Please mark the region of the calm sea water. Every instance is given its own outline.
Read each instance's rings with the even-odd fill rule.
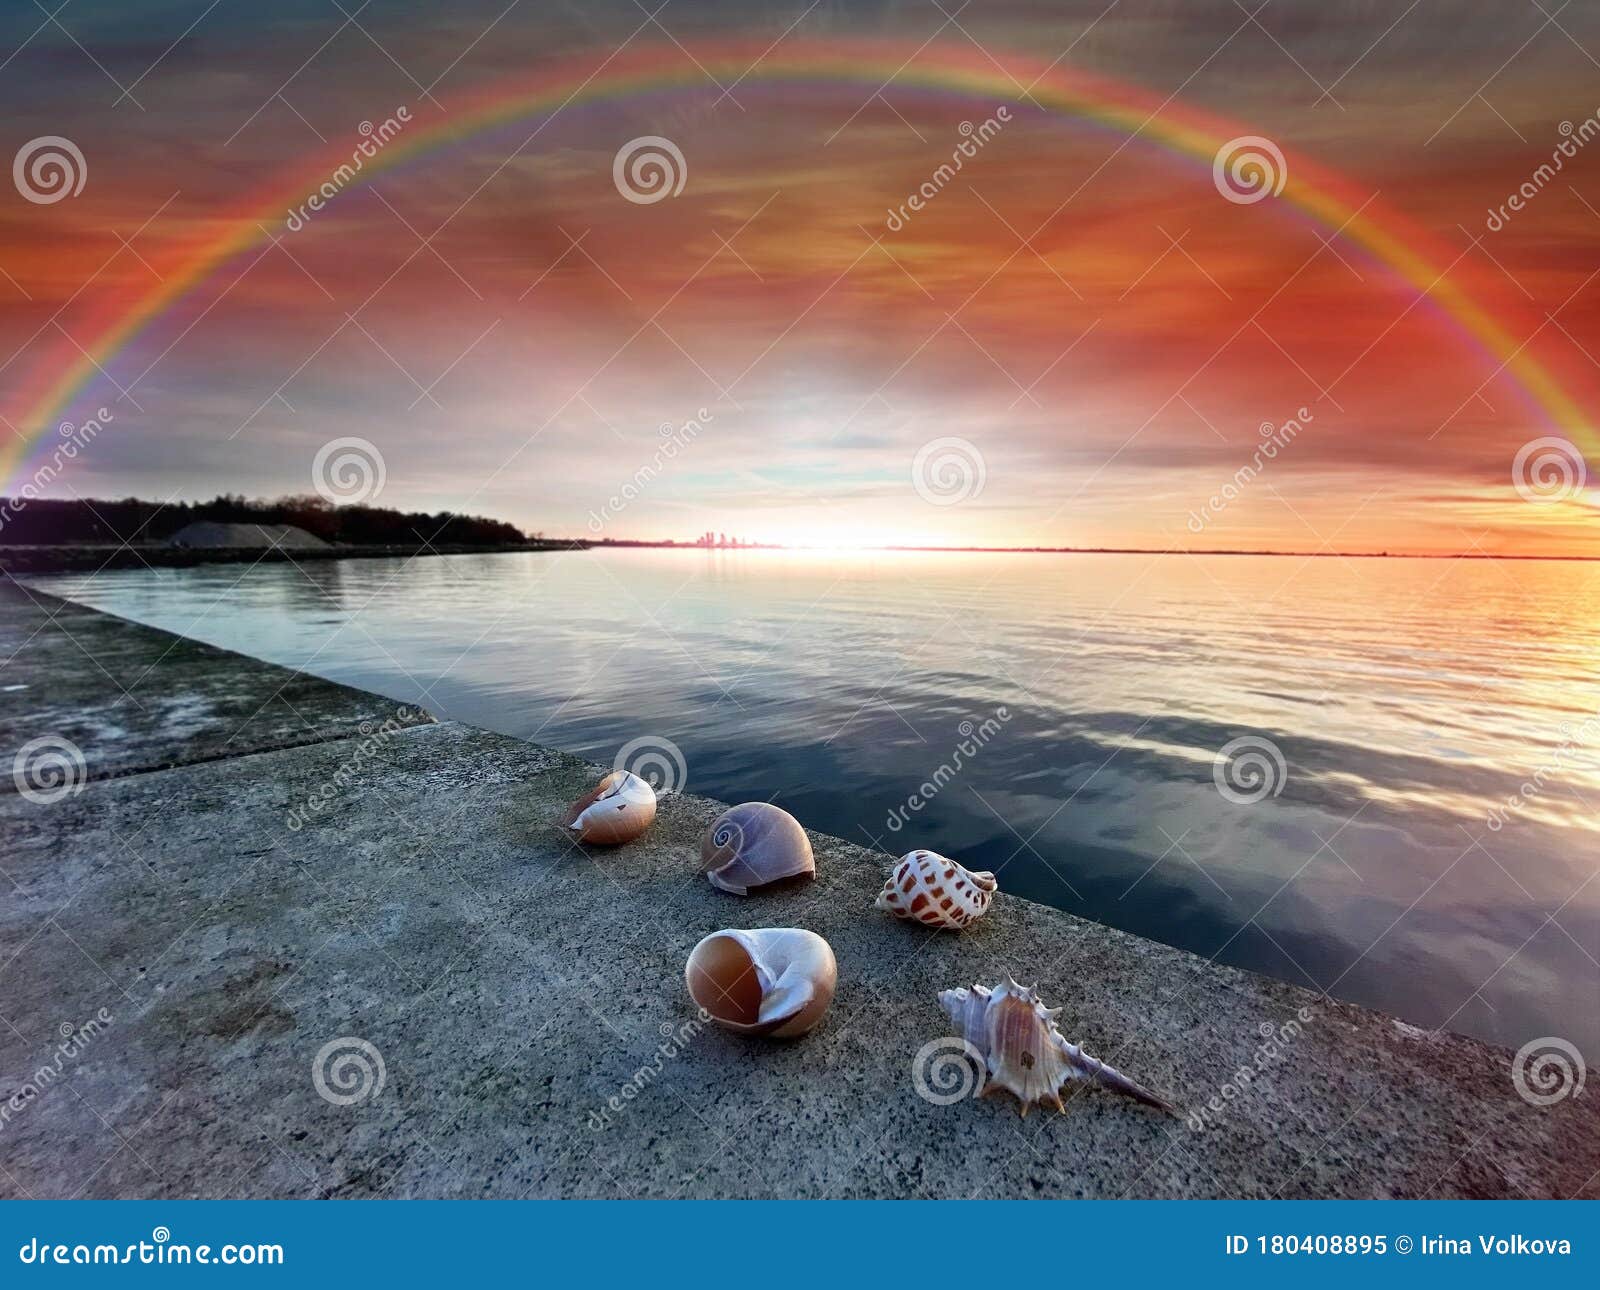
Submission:
[[[1553,1034],[1596,1053],[1600,1022],[1600,564],[1209,557],[614,551],[209,567],[37,579],[41,587],[113,613],[428,707],[436,713],[610,761],[633,739],[681,750],[687,789],[731,800],[771,798],[810,826],[898,853],[924,845],[1000,875],[1001,888],[1235,964],[1394,1012],[1411,1022],[1479,1034],[1512,1046]]]

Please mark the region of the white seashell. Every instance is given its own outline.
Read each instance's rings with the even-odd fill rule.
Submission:
[[[687,958],[685,977],[690,997],[719,1025],[742,1034],[789,1038],[805,1034],[819,1023],[833,999],[837,977],[836,959],[825,939],[804,929],[769,928],[748,930],[726,929],[702,938]]]
[[[634,840],[649,827],[656,815],[656,795],[648,782],[628,771],[614,771],[605,776],[591,792],[570,807],[563,822],[582,842],[599,845],[618,845]]]
[[[889,911],[900,918],[959,931],[987,912],[997,885],[994,873],[969,871],[955,861],[928,850],[915,850],[902,857],[874,903],[876,908]]]
[[[938,999],[965,1039],[981,1056],[987,1077],[982,1096],[1003,1087],[1019,1099],[1024,1119],[1034,1102],[1053,1101],[1058,1110],[1063,1109],[1059,1090],[1071,1080],[1093,1080],[1154,1107],[1171,1112],[1171,1104],[1063,1038],[1054,1021],[1062,1010],[1045,1008],[1034,990],[1022,987],[1009,977],[991,990],[981,986],[941,991]]]
[[[766,802],[749,802],[729,808],[714,821],[702,839],[702,867],[713,887],[740,896],[777,881],[815,876],[815,863],[811,845],[800,823],[787,812]]]

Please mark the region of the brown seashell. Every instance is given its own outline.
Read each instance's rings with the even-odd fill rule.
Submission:
[[[563,826],[576,833],[581,842],[596,845],[620,845],[636,839],[650,826],[656,816],[656,795],[647,782],[627,771],[613,771],[602,779],[593,790],[571,806],[563,819]]]
[[[1045,1008],[1034,989],[1022,987],[1009,977],[992,989],[981,986],[940,991],[939,1002],[961,1031],[967,1047],[984,1067],[985,1081],[981,1096],[1003,1087],[1018,1099],[1024,1119],[1034,1103],[1049,1101],[1062,1110],[1060,1091],[1070,1080],[1094,1081],[1160,1110],[1172,1112],[1170,1104],[1147,1088],[1095,1058],[1063,1037],[1054,1022],[1061,1010]]]
[[[815,877],[815,864],[811,846],[803,828],[792,815],[768,803],[751,802],[732,807],[717,818],[702,839],[702,867],[712,885],[726,892],[747,896],[751,890],[780,880],[801,876]]]
[[[708,935],[695,946],[686,963],[685,978],[690,996],[719,1026],[743,1034],[790,1038],[805,1034],[819,1023],[831,1003],[836,988],[837,964],[830,946],[822,937],[801,928],[769,928],[748,930],[728,929]]]
[[[994,873],[969,871],[956,862],[929,850],[915,850],[902,857],[874,903],[876,908],[887,910],[900,918],[928,925],[960,931],[987,912],[997,885]]]

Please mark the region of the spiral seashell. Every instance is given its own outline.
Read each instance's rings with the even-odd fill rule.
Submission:
[[[769,928],[748,930],[726,929],[705,937],[692,949],[685,967],[686,984],[692,1000],[720,1026],[740,1034],[790,1038],[807,1033],[819,1023],[831,1003],[836,988],[837,966],[833,951],[824,938],[801,928]]]
[[[611,846],[627,843],[639,837],[654,820],[656,813],[656,796],[649,783],[627,771],[613,771],[605,776],[592,791],[571,806],[562,823],[584,843]]]
[[[702,867],[713,887],[735,894],[748,895],[751,890],[778,881],[802,876],[815,877],[815,862],[809,840],[797,820],[787,812],[766,802],[750,802],[732,807],[714,820],[701,842]]]
[[[1174,1108],[1162,1098],[1063,1038],[1054,1021],[1062,1010],[1045,1008],[1034,989],[1021,987],[1009,976],[993,989],[978,986],[940,991],[939,1002],[981,1059],[988,1077],[980,1097],[1002,1087],[1018,1098],[1024,1119],[1034,1103],[1050,1100],[1062,1111],[1060,1089],[1073,1080],[1092,1080],[1168,1113]]]
[[[929,850],[914,850],[901,859],[874,902],[876,908],[888,911],[900,918],[942,928],[959,931],[987,912],[997,883],[994,873],[969,871],[958,863]]]

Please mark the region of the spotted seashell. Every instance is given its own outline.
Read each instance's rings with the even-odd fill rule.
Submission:
[[[613,771],[602,779],[595,788],[571,806],[562,823],[583,842],[596,845],[619,845],[633,840],[642,834],[654,820],[656,813],[656,796],[650,784],[629,771]]]
[[[792,815],[769,803],[749,802],[728,809],[714,821],[702,840],[702,867],[713,887],[741,896],[770,883],[801,876],[814,877],[815,865],[811,845],[802,827]]]
[[[876,908],[886,910],[901,918],[953,930],[962,930],[987,911],[998,885],[994,873],[969,871],[958,863],[929,850],[915,850],[902,857],[874,903]]]
[[[686,962],[685,975],[690,997],[720,1026],[738,1033],[783,1038],[800,1036],[818,1025],[831,1002],[836,989],[837,965],[832,949],[823,938],[803,928],[767,928],[750,930],[728,929],[710,935],[697,944]]]
[[[983,1096],[1003,1087],[1018,1099],[1024,1119],[1034,1103],[1050,1100],[1058,1110],[1063,1109],[1059,1091],[1071,1080],[1094,1081],[1151,1106],[1171,1112],[1171,1105],[1147,1088],[1095,1058],[1063,1037],[1054,1022],[1062,1010],[1045,1008],[1035,989],[1021,987],[1009,976],[992,990],[981,985],[941,991],[938,998],[972,1053],[984,1066]]]

